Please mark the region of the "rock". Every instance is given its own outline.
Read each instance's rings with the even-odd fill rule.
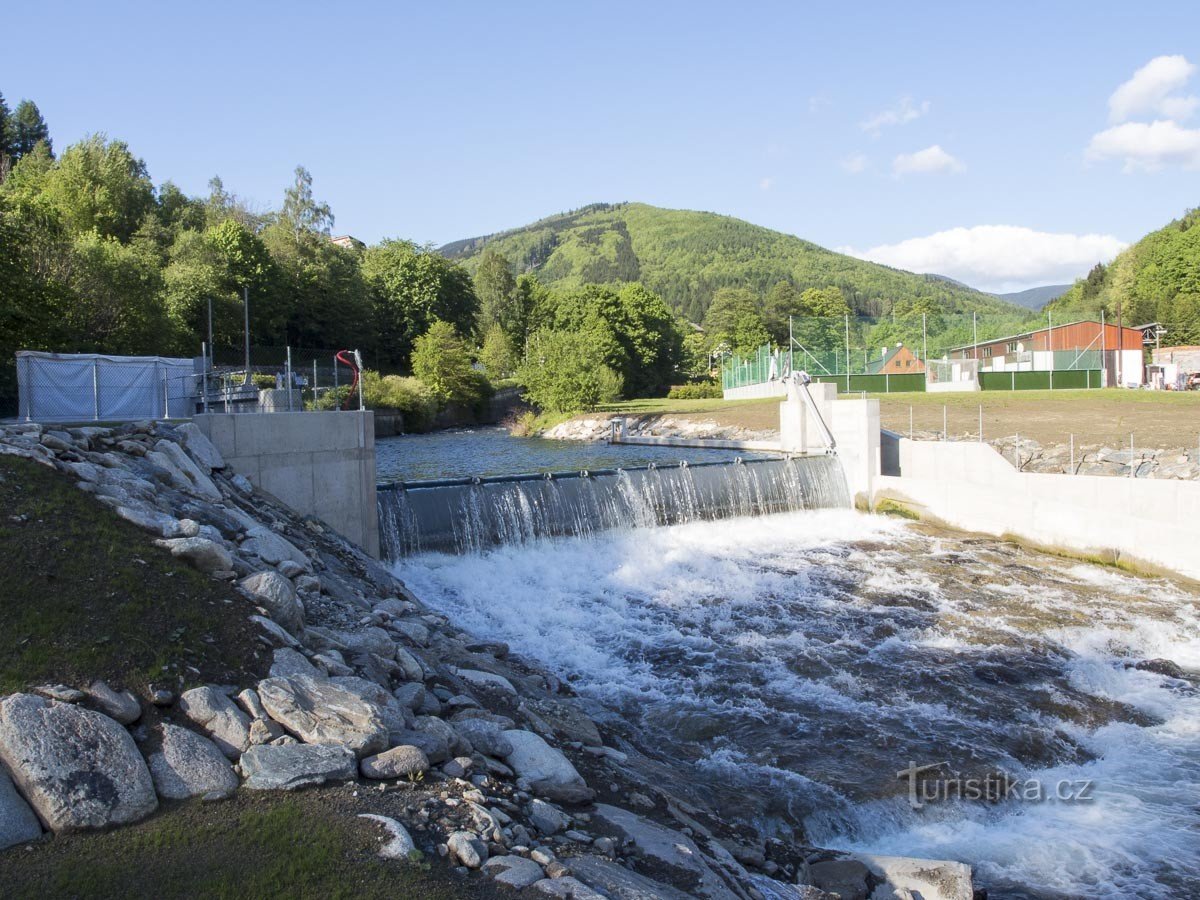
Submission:
[[[250,746],[250,718],[237,707],[229,697],[209,685],[185,691],[180,697],[179,706],[180,711],[205,731],[225,756],[234,760]]]
[[[503,729],[483,719],[467,718],[450,722],[452,728],[478,751],[490,756],[504,758],[513,753],[513,744],[505,737]]]
[[[427,771],[429,767],[429,760],[420,748],[409,745],[400,745],[382,753],[364,758],[360,764],[360,771],[363,777],[371,779],[389,779],[406,777]]]
[[[117,515],[148,532],[155,534],[163,538],[170,538],[182,536],[178,521],[173,517],[148,507],[131,505],[119,505],[114,508]]]
[[[869,869],[861,860],[848,858],[818,862],[811,865],[809,878],[812,884],[821,890],[839,895],[844,900],[866,900],[869,894],[869,885],[868,881]]]
[[[77,703],[83,701],[87,696],[84,692],[72,687],[61,684],[49,684],[33,688],[34,692],[50,699],[68,703]]]
[[[508,679],[502,676],[480,670],[464,669],[455,669],[456,674],[461,678],[476,687],[488,690],[493,690],[510,695],[517,695],[516,689]]]
[[[264,526],[257,526],[247,531],[247,535],[239,547],[242,551],[254,554],[273,567],[285,560],[289,560],[299,565],[304,572],[311,572],[312,565],[307,556],[284,538]]]
[[[253,493],[253,486],[249,480],[239,473],[232,476],[230,480],[233,485],[242,493],[249,494]]]
[[[141,707],[136,697],[128,691],[120,692],[115,691],[102,681],[95,681],[84,691],[98,707],[101,711],[121,724],[128,725],[138,720],[141,715]]]
[[[430,716],[418,716],[414,721],[413,727],[417,732],[431,735],[446,745],[449,754],[466,754],[472,752],[473,748],[446,722],[438,718]]]
[[[265,571],[255,573],[243,579],[238,586],[254,601],[267,609],[273,619],[290,632],[297,633],[303,629],[305,612],[304,607],[298,598],[291,581],[276,571]]]
[[[1146,671],[1174,679],[1184,679],[1186,676],[1182,668],[1176,663],[1167,659],[1156,658],[1137,662],[1133,667],[1138,670]]]
[[[409,682],[398,687],[393,691],[393,695],[400,704],[406,708],[416,710],[420,708],[425,698],[425,688],[421,682]]]
[[[257,615],[252,615],[248,617],[250,621],[258,626],[264,634],[263,639],[269,642],[271,646],[296,648],[300,646],[300,642],[290,633],[277,623],[265,617]]]
[[[329,781],[353,780],[358,772],[355,754],[345,747],[329,745],[310,745],[304,744],[253,746],[242,755],[240,766],[246,778],[245,787],[252,790],[293,790],[307,786],[319,785]]]
[[[302,594],[315,593],[319,593],[320,589],[320,581],[317,577],[309,575],[302,575],[295,578],[295,583],[297,591]]]
[[[593,821],[603,824],[616,831],[618,835],[633,842],[644,856],[674,871],[680,878],[692,881],[687,890],[696,896],[724,900],[732,900],[735,896],[709,866],[701,852],[692,839],[682,833],[648,820],[628,811],[605,804],[596,804]]]
[[[289,579],[296,578],[304,573],[304,569],[300,564],[290,559],[286,559],[278,564],[277,569],[280,574]]]
[[[137,821],[158,808],[151,776],[129,733],[111,718],[96,712],[28,694],[14,694],[0,701],[0,758],[24,797],[50,829],[58,833],[105,827]]]
[[[523,709],[542,719],[568,740],[581,742],[589,746],[600,747],[603,742],[594,722],[573,704],[546,698],[533,700],[528,700],[523,703]]]
[[[508,730],[502,733],[513,747],[513,752],[505,756],[505,761],[519,776],[528,780],[535,791],[550,799],[570,803],[580,803],[589,801],[594,795],[574,767],[560,751],[551,747],[539,736],[531,732],[522,730]]]
[[[231,569],[233,564],[231,555],[225,548],[209,539],[201,537],[175,538],[156,541],[157,545],[169,550],[173,556],[186,562],[205,574],[210,574]]]
[[[42,832],[37,816],[17,791],[10,778],[4,770],[0,767],[0,851],[14,845],[35,840],[41,837]]]
[[[413,855],[419,853],[407,829],[400,823],[394,819],[385,816],[372,814],[361,814],[357,817],[369,820],[381,825],[387,836],[387,841],[381,848],[378,853],[381,858],[397,860],[413,860]]]
[[[555,898],[565,898],[565,900],[609,900],[604,895],[590,888],[582,882],[571,876],[564,876],[557,878],[546,878],[534,883],[530,888],[535,894]]]
[[[415,682],[422,681],[425,676],[424,670],[416,657],[406,649],[397,645],[393,647],[392,656],[403,673],[406,680]]]
[[[854,854],[855,860],[864,865],[876,878],[885,882],[896,897],[920,897],[924,900],[972,900],[974,893],[971,867],[957,861],[935,860],[865,854]],[[820,883],[815,874],[812,881],[825,890],[835,890]],[[881,894],[877,887],[872,897]],[[819,866],[828,864],[813,865],[814,870]]]
[[[344,745],[360,756],[366,756],[387,749],[389,733],[379,709],[375,704],[350,688],[302,675],[296,675],[283,678],[269,678],[259,683],[258,694],[269,715],[291,733],[307,743]]]
[[[222,495],[206,473],[199,468],[177,443],[164,439],[157,442],[153,451],[148,452],[145,458],[166,471],[174,485],[187,492],[211,501],[218,502],[222,501]]]
[[[414,643],[421,646],[428,646],[430,639],[430,633],[428,628],[420,622],[408,619],[396,619],[391,622],[391,627]]]
[[[529,820],[542,835],[550,836],[555,834],[567,827],[570,823],[570,818],[553,806],[539,799],[533,799],[528,810]]]
[[[525,888],[544,878],[543,870],[538,864],[530,859],[514,855],[491,857],[483,866],[483,870],[498,882],[518,890]]]
[[[181,800],[199,796],[215,799],[232,796],[240,783],[232,767],[219,748],[211,741],[187,729],[165,723],[162,727],[162,750],[149,756],[149,767],[158,795],[166,799]]]
[[[175,432],[180,442],[196,463],[208,472],[217,469],[225,469],[225,462],[220,452],[210,440],[206,437],[194,423],[186,422],[176,426]]]
[[[281,648],[274,651],[272,664],[269,673],[270,677],[285,677],[293,675],[304,675],[314,678],[325,677],[302,653],[290,648]]]
[[[472,869],[479,869],[488,858],[488,850],[486,845],[476,834],[466,831],[456,831],[449,835],[447,843],[451,858]]]
[[[570,860],[573,872],[590,885],[617,900],[685,900],[689,895],[672,887],[652,880],[615,863],[591,857],[578,857]]]

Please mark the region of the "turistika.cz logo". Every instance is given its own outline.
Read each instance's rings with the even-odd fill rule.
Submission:
[[[896,773],[897,778],[907,780],[909,804],[914,809],[920,809],[929,804],[950,801],[981,801],[990,803],[1009,802],[1035,803],[1052,802],[1070,803],[1091,802],[1094,798],[1094,782],[1089,779],[1063,779],[1053,782],[1045,782],[1035,778],[1020,779],[1001,773],[991,773],[981,776],[965,776],[949,769],[947,761],[919,766],[913,761],[907,768]]]

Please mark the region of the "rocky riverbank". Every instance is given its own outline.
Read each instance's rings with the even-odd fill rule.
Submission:
[[[0,452],[54,469],[146,535],[145,544],[128,546],[129,555],[168,554],[228,589],[224,615],[243,617],[259,645],[242,684],[205,683],[185,660],[164,662],[159,680],[132,689],[119,678],[30,685],[0,698],[0,853],[8,856],[50,836],[136,823],[175,803],[221,802],[248,792],[351,791],[355,804],[331,803],[329,815],[360,816],[379,828],[379,855],[398,867],[440,858],[467,882],[483,877],[534,896],[585,898],[936,897],[971,898],[970,869],[960,864],[852,855],[771,840],[705,806],[661,764],[601,729],[572,701],[570,687],[509,653],[508,646],[464,633],[444,616],[431,612],[383,567],[314,519],[298,516],[227,471],[219,452],[192,425],[144,422],[115,428],[44,429],[36,425],[5,426],[0,433]]]
[[[778,430],[755,430],[736,425],[725,425],[714,422],[676,417],[667,415],[626,416],[628,434],[639,436],[665,436],[695,439],[749,440],[778,440]],[[541,436],[550,439],[563,440],[596,441],[608,439],[611,433],[611,423],[617,418],[610,416],[597,417],[578,417],[559,424],[544,431]]]

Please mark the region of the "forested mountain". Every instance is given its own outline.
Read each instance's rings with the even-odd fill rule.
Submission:
[[[1193,209],[1166,226],[1149,234],[1123,251],[1107,266],[1100,264],[1049,306],[1056,318],[1097,316],[1102,309],[1114,322],[1119,316],[1127,326],[1159,321],[1166,329],[1165,341],[1171,344],[1200,344],[1200,209]]]
[[[1042,310],[1047,304],[1061,296],[1071,289],[1071,285],[1048,285],[1028,289],[1023,291],[995,295],[1007,301],[1029,309]]]
[[[839,287],[854,314],[888,315],[896,303],[930,300],[943,311],[1013,311],[1005,301],[939,277],[913,274],[840,254],[795,237],[715,213],[664,209],[638,203],[592,205],[502,233],[453,242],[441,248],[441,253],[473,270],[485,246],[502,254],[520,273],[535,272],[540,282],[548,286],[576,287],[586,283],[640,282],[664,298],[674,310],[695,322],[702,321],[714,293],[722,287],[746,288],[761,297],[782,280],[799,289]]]

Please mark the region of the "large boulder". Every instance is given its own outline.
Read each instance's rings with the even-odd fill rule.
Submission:
[[[138,699],[129,691],[119,692],[108,686],[105,682],[97,680],[84,691],[100,711],[124,725],[131,724],[141,717],[141,708]]]
[[[302,675],[293,676],[266,679],[258,685],[259,696],[267,713],[291,733],[306,743],[343,745],[361,757],[387,749],[389,732],[380,708],[353,688]]]
[[[0,852],[8,847],[38,839],[42,833],[37,816],[18,792],[6,772],[0,767]]]
[[[354,753],[342,746],[293,744],[289,745],[262,745],[253,747],[241,756],[240,766],[246,778],[245,787],[252,790],[293,790],[304,787],[323,784],[329,781],[342,781],[355,779],[357,772],[357,763]]]
[[[232,557],[226,549],[208,538],[198,537],[162,539],[155,542],[158,546],[164,547],[176,558],[181,559],[205,574],[212,574],[219,571],[229,571],[232,567]]]
[[[147,453],[145,458],[166,471],[175,486],[204,499],[217,502],[222,501],[222,495],[209,477],[184,451],[180,445],[172,441],[162,439],[157,442],[153,451]]]
[[[488,859],[482,869],[500,883],[519,891],[546,877],[540,865],[531,859],[515,855],[506,855]]]
[[[234,760],[250,746],[250,719],[229,697],[211,686],[202,686],[185,692],[180,696],[179,707],[180,711],[205,731],[224,755]]]
[[[504,734],[504,729],[481,718],[465,718],[451,721],[450,726],[476,750],[487,755],[503,759],[513,752],[513,745]]]
[[[158,794],[165,799],[181,800],[199,796],[215,799],[231,796],[238,787],[238,779],[231,765],[217,746],[211,741],[187,729],[164,723],[161,749],[149,757],[149,768]]]
[[[571,871],[591,886],[604,891],[605,895],[622,900],[689,900],[689,895],[670,886],[650,879],[634,872],[617,863],[594,857],[582,856],[570,859]],[[780,892],[779,897],[791,896]]]
[[[56,833],[106,827],[136,821],[156,810],[157,802],[151,776],[128,731],[112,719],[94,711],[28,694],[14,694],[0,701],[0,761],[7,767],[19,789],[44,823]]]
[[[358,818],[370,820],[383,828],[386,838],[386,842],[377,853],[381,858],[397,860],[412,860],[415,853],[419,858],[419,853],[407,829],[398,821],[389,817],[375,814],[359,814]]]
[[[878,879],[885,882],[897,896],[919,896],[927,900],[970,900],[974,895],[971,867],[960,862],[945,860],[933,860],[859,853],[854,856]]]
[[[512,752],[505,757],[505,761],[519,776],[528,780],[533,791],[550,799],[570,803],[580,803],[589,801],[594,795],[572,764],[560,751],[548,745],[540,736],[528,731],[515,729],[503,732],[503,736],[512,745]]]
[[[429,761],[425,754],[420,748],[410,745],[400,745],[382,753],[364,758],[359,765],[362,776],[369,779],[384,780],[413,776],[428,771]]]
[[[273,619],[291,633],[298,633],[303,629],[304,623],[305,609],[298,597],[291,581],[275,570],[267,570],[249,575],[240,582],[241,589],[257,604],[267,609]]]
[[[209,472],[215,469],[225,469],[225,462],[220,452],[207,436],[202,433],[197,425],[191,422],[186,422],[176,426],[176,435],[188,453],[201,468]]]
[[[310,572],[312,568],[311,560],[286,539],[264,526],[258,525],[248,530],[240,548],[245,552],[253,554],[274,567],[285,560],[290,560],[301,566],[305,572]]]

